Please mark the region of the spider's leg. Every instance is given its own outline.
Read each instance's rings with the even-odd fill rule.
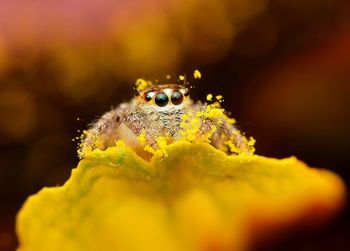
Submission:
[[[122,123],[123,123],[124,117],[129,105],[126,102],[106,113],[99,119],[90,125],[89,129],[84,132],[78,153],[80,158],[83,158],[87,152],[89,152],[97,148],[103,150],[115,144],[115,141],[119,139],[118,130]]]
[[[224,116],[223,117],[214,119],[210,118],[206,118],[203,122],[196,136],[197,139],[201,137],[211,131],[214,125],[215,130],[210,137],[210,144],[217,148],[225,151],[229,153],[241,153],[252,154],[252,148],[248,142],[249,142],[241,132],[233,125],[228,122]]]
[[[237,154],[239,153],[252,154],[254,150],[253,149],[252,145],[250,145],[249,141],[234,125],[229,123],[225,118],[221,118],[217,126],[217,129],[212,136],[212,144],[217,148],[225,148],[228,153],[233,153]]]

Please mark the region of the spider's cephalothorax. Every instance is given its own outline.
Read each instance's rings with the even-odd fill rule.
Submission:
[[[160,136],[164,138],[170,143],[178,140],[185,135],[180,133],[184,122],[184,116],[190,117],[194,117],[200,112],[206,109],[206,105],[199,102],[195,103],[190,99],[188,88],[182,85],[176,84],[159,85],[151,86],[137,92],[137,95],[130,102],[121,104],[116,108],[104,114],[99,120],[92,124],[90,128],[83,137],[80,147],[79,154],[82,158],[86,153],[97,148],[104,150],[110,146],[113,146],[117,140],[121,140],[143,157],[149,157],[139,139],[142,134],[144,136],[146,144],[154,149],[158,149],[157,140]],[[210,143],[217,148],[224,149],[229,152],[230,147],[227,147],[227,140],[233,140],[233,145],[244,151],[248,152],[249,148],[244,139],[236,128],[228,122],[226,116],[221,116],[214,118],[199,118],[200,125],[196,133],[195,138],[205,134],[215,128],[214,132],[210,134]]]

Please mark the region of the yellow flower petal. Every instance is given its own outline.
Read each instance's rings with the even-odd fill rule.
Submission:
[[[311,222],[329,217],[339,209],[344,199],[345,189],[342,180],[331,172],[310,168],[293,157],[280,160],[254,155],[229,156],[205,143],[193,144],[181,141],[165,147],[168,157],[155,155],[149,163],[138,156],[121,142],[105,151],[96,150],[88,154],[72,172],[70,179],[61,187],[45,188],[27,200],[17,217],[17,230],[21,251],[118,250],[126,251],[131,250],[173,251],[192,250],[246,250],[257,238],[302,220]]]

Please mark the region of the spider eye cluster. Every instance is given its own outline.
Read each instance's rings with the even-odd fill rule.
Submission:
[[[168,94],[164,92],[159,92],[155,94],[155,93],[150,91],[150,92],[145,93],[144,98],[147,102],[151,101],[154,97],[154,103],[160,107],[163,107],[167,105],[168,105],[169,101],[173,104],[175,105],[179,105],[183,102],[184,96],[184,95],[181,91],[177,90],[173,90],[171,94],[170,93],[168,97]]]

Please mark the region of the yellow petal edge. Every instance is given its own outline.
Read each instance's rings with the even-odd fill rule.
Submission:
[[[28,198],[17,216],[16,228],[20,245],[18,250],[23,251],[118,250],[125,251],[160,250],[164,251],[221,250],[247,250],[261,237],[297,223],[308,223],[317,222],[329,218],[341,208],[345,197],[345,188],[341,179],[330,171],[311,168],[293,157],[281,160],[254,155],[253,156],[241,155],[229,156],[205,143],[197,143],[179,142],[166,146],[167,158],[155,155],[149,163],[138,156],[120,141],[117,145],[104,151],[96,150],[88,154],[72,172],[70,179],[62,186],[46,188]]]

